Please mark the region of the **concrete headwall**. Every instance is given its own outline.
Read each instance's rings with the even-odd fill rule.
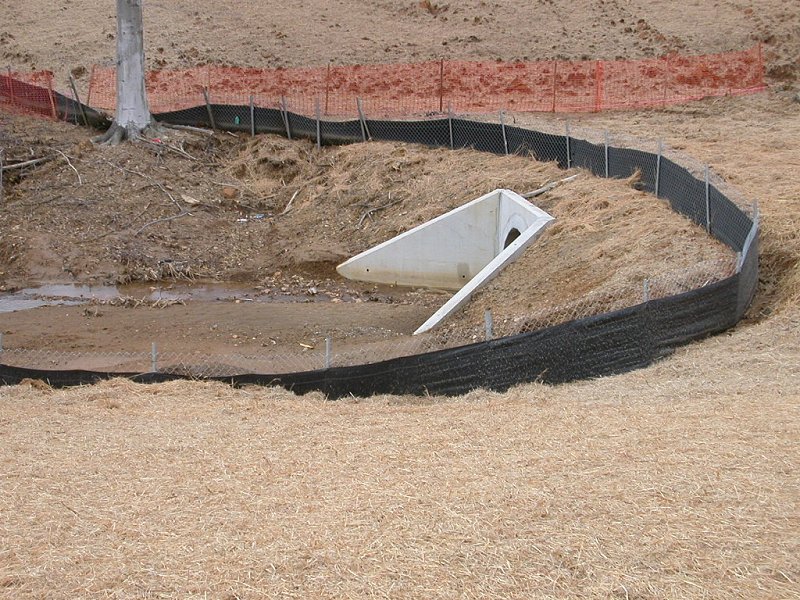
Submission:
[[[353,257],[336,268],[339,273],[350,279],[399,285],[429,287],[456,290],[455,294],[414,333],[420,333],[430,330],[468,301],[472,294],[493,278],[508,264],[514,261],[541,233],[554,218],[511,190],[498,189]]]
[[[521,234],[530,227],[538,224],[542,227],[553,218],[510,190],[498,189],[376,246],[348,260],[337,267],[338,273],[349,279],[399,285],[459,290],[485,268],[504,248],[504,242],[513,228]]]

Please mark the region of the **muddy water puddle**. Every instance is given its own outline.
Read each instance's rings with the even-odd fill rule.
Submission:
[[[352,289],[336,285],[334,289],[318,289],[314,286],[275,286],[271,288],[260,288],[250,285],[230,283],[174,284],[158,286],[138,284],[116,286],[112,285],[93,285],[65,283],[49,283],[0,294],[0,314],[49,306],[69,306],[112,301],[119,298],[131,298],[152,302],[164,301],[171,302],[218,302],[222,301],[268,303],[349,302],[377,301],[389,303],[402,302],[408,295],[417,296],[413,290],[387,286],[356,286]],[[424,298],[430,303],[430,293],[423,293]]]
[[[220,301],[285,302],[329,301],[331,299],[323,294],[310,295],[288,294],[265,294],[261,291],[250,286],[237,286],[228,284],[172,285],[164,287],[140,285],[112,286],[95,286],[75,284],[45,284],[0,295],[0,313],[25,310],[46,306],[65,306],[87,304],[97,300],[101,302],[128,297],[155,302],[160,300],[171,301],[199,301],[203,302]]]

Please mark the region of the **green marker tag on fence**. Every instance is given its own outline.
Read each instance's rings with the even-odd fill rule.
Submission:
[[[234,120],[234,124],[237,125],[241,124],[240,123],[240,118],[239,116],[235,116]]]

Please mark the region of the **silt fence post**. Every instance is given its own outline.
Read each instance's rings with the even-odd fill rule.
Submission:
[[[709,168],[707,164],[705,167],[705,203],[706,225],[706,231],[710,234],[711,225],[710,216],[710,193],[709,172]]]
[[[326,369],[331,367],[332,361],[332,338],[329,334],[325,339],[325,351],[324,366]]]
[[[16,105],[15,93],[14,88],[11,67],[7,65],[7,70],[8,84],[10,96],[10,101],[12,106]]]
[[[331,64],[328,62],[326,74],[325,89],[325,103],[324,108],[326,116],[329,111],[329,102],[330,84],[331,68]]]
[[[453,123],[453,115],[452,106],[449,102],[448,107],[448,122],[449,136],[450,150],[454,149]]]
[[[439,113],[441,114],[443,111],[443,104],[444,82],[444,59],[440,59],[439,80]]]
[[[75,81],[72,75],[70,75],[69,80],[72,91],[80,113],[84,123],[84,126],[88,127],[88,121],[83,105],[80,101],[80,99]]]
[[[663,144],[662,140],[658,140],[658,145],[657,158],[655,180],[655,195],[658,199],[660,190],[660,176],[661,164],[663,152]]]
[[[507,137],[504,116],[504,112],[502,109],[499,114],[502,133],[503,142],[505,155],[509,155]]]
[[[567,165],[567,169],[571,168],[571,151],[570,134],[570,130],[569,121],[567,120],[565,124],[565,131],[566,151]]]
[[[371,136],[368,129],[361,99],[357,97],[357,108],[360,122],[361,126],[362,137],[362,141],[366,142]]]
[[[213,113],[211,106],[208,87],[203,87],[203,94],[211,127],[216,133],[216,125]]]
[[[289,118],[288,114],[286,98],[283,96],[281,96],[280,105],[281,112],[283,119],[288,140],[292,140]]]
[[[321,149],[322,142],[321,137],[321,115],[320,102],[319,97],[315,97],[315,106],[316,128],[316,141],[317,149]]]
[[[250,120],[250,124],[251,136],[255,138],[255,132],[254,109],[254,96],[251,94],[249,98]]]

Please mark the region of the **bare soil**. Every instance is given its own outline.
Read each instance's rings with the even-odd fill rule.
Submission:
[[[651,368],[620,376],[553,387],[523,385],[501,395],[479,390],[459,399],[386,397],[331,403],[314,394],[302,399],[278,389],[237,389],[195,382],[145,386],[119,381],[56,392],[37,382],[0,390],[0,597],[134,597],[649,598],[792,598],[800,596],[800,483],[796,466],[800,461],[800,185],[797,178],[800,105],[796,101],[800,35],[795,2],[776,0],[707,3],[571,2],[354,3],[349,0],[257,6],[196,0],[146,3],[147,57],[154,68],[215,64],[293,66],[449,58],[637,58],[673,49],[699,53],[763,43],[772,90],[762,96],[708,101],[662,110],[575,116],[588,127],[646,138],[656,137],[710,165],[762,208],[761,283],[750,317],[733,331],[689,346]],[[165,259],[181,259],[168,240],[197,220],[227,227],[245,204],[275,192],[275,228],[295,188],[257,191],[261,175],[236,172],[232,147],[257,155],[249,140],[185,141],[187,151],[215,164],[213,179],[240,188],[229,207],[203,167],[194,186],[192,161],[131,146],[107,152],[80,148],[86,133],[41,121],[19,121],[2,115],[0,143],[41,152],[57,146],[87,180],[82,186],[63,158],[37,169],[46,184],[37,190],[34,176],[12,184],[14,195],[0,230],[6,287],[47,276],[114,282],[120,276],[143,279]],[[113,4],[74,0],[61,6],[33,0],[0,5],[0,51],[13,68],[53,68],[61,79],[72,70],[84,86],[91,63],[113,63]],[[130,166],[165,184],[173,174],[158,169],[159,163],[177,172],[174,198],[183,193],[201,201],[195,216],[154,224],[133,235],[147,220],[179,213],[165,192],[141,176],[118,171]],[[515,175],[482,175],[483,162],[444,180],[448,201],[470,199],[472,192]],[[89,227],[58,225],[74,211],[99,210],[99,181],[118,211],[130,195],[137,212],[106,212]],[[304,278],[296,290],[325,278],[287,265],[317,265],[289,243],[285,271]],[[291,288],[281,277],[248,262],[243,270],[258,286]],[[140,308],[154,329],[182,320],[172,308]],[[90,241],[92,262],[59,238],[79,241],[97,228],[114,242]],[[186,263],[228,277],[241,261],[218,256],[210,264]],[[437,157],[429,155],[396,189],[426,177]],[[358,223],[362,207],[338,204],[345,231]],[[637,191],[619,181],[607,193],[636,205]],[[88,306],[122,321],[139,309]],[[128,263],[113,261],[124,246],[139,250]],[[551,176],[535,170],[521,184],[538,184]],[[63,326],[76,315],[72,307],[52,318]],[[540,126],[542,117],[516,114],[518,122]],[[380,210],[365,229],[388,227]],[[334,239],[325,252],[340,252],[350,241]],[[84,328],[107,317],[78,315]],[[388,200],[366,191],[353,202]],[[355,160],[355,147],[341,150],[341,161]],[[26,256],[19,269],[10,261],[19,248]],[[241,233],[243,245],[263,237]],[[286,158],[282,145],[267,153]],[[80,206],[84,184],[92,195]],[[264,226],[256,219],[240,231]],[[244,304],[228,303],[229,316]],[[38,218],[36,231],[24,221]]]
[[[298,67],[449,59],[458,60],[617,59],[656,57],[671,52],[709,53],[747,48],[755,42],[763,42],[769,72],[776,82],[791,85],[798,77],[796,38],[800,18],[793,0],[720,1],[715,4],[596,1],[583,2],[578,10],[568,0],[510,0],[498,1],[466,0],[458,3],[379,0],[365,4],[354,0],[286,1],[279,8],[253,3],[232,5],[208,0],[179,0],[148,4],[145,16],[147,68],[187,68],[207,64],[247,67]],[[73,0],[61,6],[36,0],[26,3],[6,3],[0,11],[0,53],[5,63],[21,70],[54,69],[62,86],[71,71],[85,87],[92,65],[113,65],[116,30],[114,3]]]
[[[305,311],[287,311],[273,302],[237,312],[235,346],[258,350],[266,333],[291,348],[308,335],[308,326],[351,339],[363,332],[363,308],[353,306],[371,286],[347,285],[334,268],[349,257],[496,188],[505,187],[524,193],[565,176],[554,164],[540,164],[528,157],[498,157],[467,150],[428,149],[411,145],[375,143],[318,149],[309,141],[290,141],[276,136],[204,135],[166,129],[158,140],[110,148],[91,145],[87,132],[65,124],[8,116],[4,118],[9,160],[21,159],[32,152],[57,159],[16,174],[7,182],[0,245],[4,250],[0,281],[6,289],[56,282],[108,284],[221,281],[250,285],[255,296],[301,296],[344,301],[336,312],[344,322],[330,323],[319,303]],[[704,278],[721,278],[732,271],[734,254],[661,202],[636,189],[637,181],[606,181],[582,172],[577,179],[539,198],[539,204],[558,220],[515,266],[494,281],[482,302],[448,323],[448,333],[459,340],[482,323],[484,309],[492,306],[505,319],[572,303],[590,294],[600,298],[593,310],[598,313],[615,302],[623,306],[640,300],[643,280],[671,272],[690,289],[699,276],[688,272],[701,264]],[[36,309],[33,314],[7,313],[0,316],[10,346],[60,348],[59,340],[70,340],[65,350],[112,351],[145,348],[156,339],[182,352],[217,349],[223,340],[214,326],[220,319],[215,306],[193,301],[170,307],[160,319],[175,325],[181,313],[203,325],[178,334],[169,326],[154,327],[152,306],[109,307],[79,316],[69,308]],[[415,304],[411,327],[389,307],[382,310],[385,329],[408,336],[447,298],[442,293],[392,289],[388,295],[373,293],[369,299],[394,306]],[[287,333],[290,317],[296,329]]]

